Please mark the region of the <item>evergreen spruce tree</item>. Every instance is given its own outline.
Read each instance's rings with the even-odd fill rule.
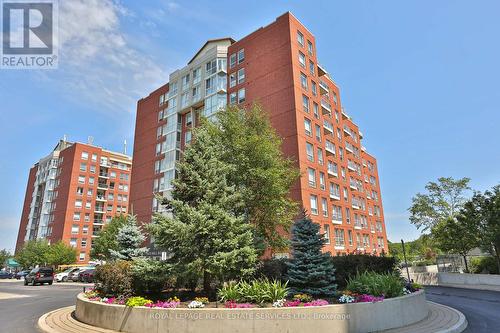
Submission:
[[[117,249],[110,249],[110,253],[112,258],[116,260],[132,260],[132,258],[137,257],[144,255],[147,251],[146,247],[141,247],[141,244],[145,241],[145,237],[142,232],[140,227],[138,226],[136,217],[133,215],[127,215],[126,222],[119,229],[116,236]]]
[[[323,234],[319,233],[320,228],[318,224],[312,222],[310,218],[305,216],[292,225],[292,237],[291,241],[292,255],[292,259],[287,263],[288,267],[287,278],[289,282],[290,290],[291,294],[305,293],[314,297],[333,297],[336,291],[335,276],[335,269],[329,252],[323,254],[322,249],[326,241]]]
[[[170,261],[177,270],[185,273],[190,272],[202,278],[204,291],[210,291],[212,282],[221,282],[234,278],[241,278],[253,272],[257,256],[253,243],[253,230],[251,225],[245,221],[245,215],[237,213],[243,204],[243,198],[234,186],[228,185],[227,179],[229,174],[235,170],[232,166],[222,161],[221,156],[225,147],[211,137],[206,127],[200,127],[195,131],[194,142],[185,150],[183,158],[178,167],[178,177],[173,182],[172,199],[164,201],[172,212],[172,216],[157,215],[149,228],[158,247],[168,251],[171,255]]]

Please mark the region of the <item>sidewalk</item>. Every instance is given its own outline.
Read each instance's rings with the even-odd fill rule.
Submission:
[[[416,323],[402,328],[388,330],[382,331],[385,333],[461,333],[467,326],[467,322],[465,316],[460,312],[452,308],[428,301],[430,310],[429,315],[426,319]],[[74,306],[70,306],[52,311],[42,316],[38,321],[38,327],[41,332],[48,333],[116,333],[118,332],[88,325],[78,321],[73,316]]]

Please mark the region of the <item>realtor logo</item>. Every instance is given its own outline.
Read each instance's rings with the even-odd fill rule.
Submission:
[[[2,13],[2,53],[1,68],[23,69],[38,68],[57,68],[57,57],[56,48],[54,43],[58,25],[57,1],[40,0],[36,1],[16,0],[6,0],[1,3]]]

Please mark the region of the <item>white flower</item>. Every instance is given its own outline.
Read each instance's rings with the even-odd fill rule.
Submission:
[[[194,301],[192,301],[188,304],[188,308],[203,308],[205,305],[201,302],[193,300]]]
[[[286,300],[285,299],[281,299],[276,301],[275,301],[272,306],[275,307],[283,307]]]
[[[411,293],[411,291],[406,288],[403,288],[403,294],[406,295]]]
[[[339,298],[339,302],[342,303],[352,303],[356,300],[355,299],[354,297],[349,295],[344,294]]]

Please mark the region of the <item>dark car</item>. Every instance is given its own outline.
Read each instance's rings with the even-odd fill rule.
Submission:
[[[47,283],[50,285],[52,285],[54,278],[54,272],[52,268],[50,267],[39,267],[34,269],[30,272],[30,273],[26,275],[24,281],[24,285],[28,285],[30,282],[34,287],[34,285]]]
[[[88,269],[79,273],[78,278],[79,281],[82,282],[89,282],[87,283],[93,282],[94,275],[95,269]]]
[[[25,271],[20,271],[15,274],[15,278],[19,280],[29,274],[30,270],[23,270]]]
[[[0,279],[11,279],[13,278],[13,274],[9,272],[4,271],[0,271]]]

